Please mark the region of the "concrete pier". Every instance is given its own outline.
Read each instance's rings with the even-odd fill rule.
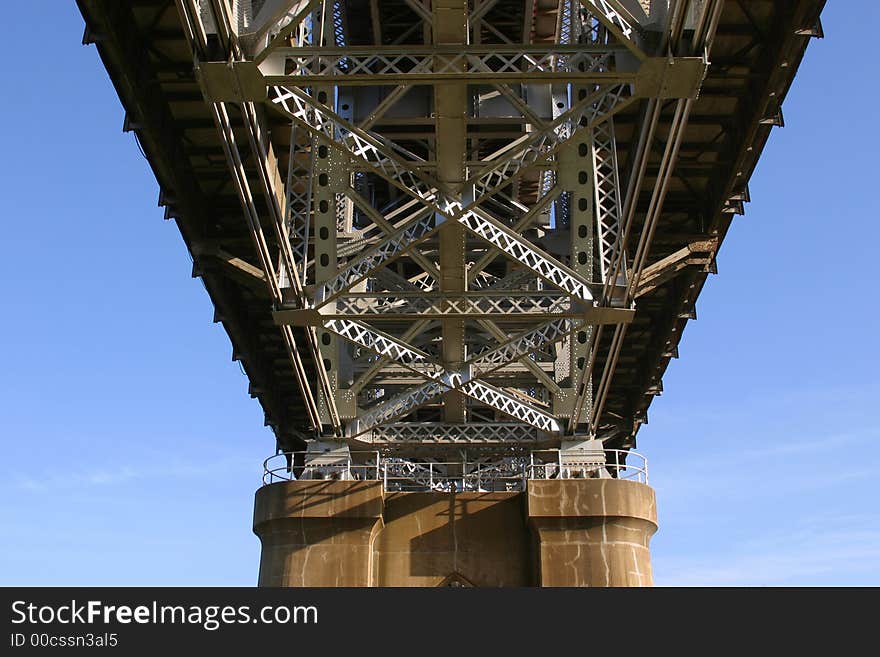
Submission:
[[[412,492],[383,492],[382,481],[285,481],[262,487],[256,493],[254,530],[263,544],[258,584],[265,586],[651,586],[652,580],[648,542],[657,528],[654,489],[638,482],[610,479],[529,480],[526,492],[456,493]]]
[[[653,582],[649,549],[649,541],[657,529],[656,505],[654,491],[647,485],[631,481],[612,479],[590,479],[586,480],[530,480],[526,496],[528,521],[536,540],[536,578],[541,586],[651,586]]]

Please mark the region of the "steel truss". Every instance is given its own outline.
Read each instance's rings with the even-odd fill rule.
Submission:
[[[362,439],[375,445],[437,444],[450,445],[510,444],[515,445],[541,442],[542,434],[529,425],[507,422],[501,423],[473,422],[466,425],[437,422],[402,422],[375,428]]]
[[[292,48],[276,51],[274,64],[286,72],[281,75],[265,74],[266,84],[284,86],[305,86],[335,82],[347,85],[422,83],[438,84],[452,80],[465,80],[472,83],[565,80],[602,83],[626,81],[635,82],[636,72],[608,72],[614,52],[598,50],[589,53],[575,46],[539,47],[504,47],[494,46],[472,47],[435,46],[400,48],[372,46],[368,48]],[[566,66],[561,68],[557,63],[564,58]]]
[[[686,58],[667,56],[681,32],[682,3],[672,2],[664,33],[651,35],[617,0],[559,0],[554,43],[532,44],[533,26],[525,25],[523,42],[514,42],[486,20],[491,2],[480,3],[467,17],[467,3],[405,1],[422,21],[396,42],[423,31],[424,45],[366,45],[350,43],[345,1],[265,2],[245,30],[222,2],[202,2],[200,12],[194,0],[176,0],[192,29],[193,49],[206,97],[217,109],[217,121],[272,295],[275,320],[292,342],[291,326],[303,327],[319,380],[308,382],[301,361],[296,368],[315,432],[378,445],[532,444],[594,433],[615,359],[600,374],[594,371],[602,325],[614,326],[613,352],[633,314],[633,300],[649,234],[633,250],[628,243],[635,203],[660,110],[659,98],[673,98],[679,106],[663,171],[667,176],[680,130],[706,65],[697,47]],[[640,103],[648,117],[628,175],[619,171],[614,116]],[[239,105],[270,215],[260,218],[224,106]],[[268,109],[291,123],[285,177],[276,156],[266,149]],[[217,30],[229,56],[224,62],[206,62],[208,32]],[[491,384],[515,367],[516,383],[503,387]],[[652,202],[651,222],[662,206],[662,189]],[[275,244],[262,234],[263,224],[273,226]],[[390,128],[421,125],[418,134]],[[598,377],[597,404],[593,404],[593,376]],[[479,130],[495,121],[504,131]],[[706,2],[704,12],[716,11],[717,2]],[[705,19],[702,42],[712,29]]]

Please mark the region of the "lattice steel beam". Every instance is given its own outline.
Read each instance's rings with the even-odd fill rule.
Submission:
[[[484,377],[491,372],[521,357],[538,351],[566,337],[586,323],[584,319],[557,318],[542,324],[536,328],[524,332],[509,339],[498,346],[477,354],[465,364],[470,365],[473,376]]]
[[[324,327],[353,342],[404,366],[432,381],[441,385],[438,395],[450,391],[458,391],[515,419],[523,421],[544,431],[557,431],[559,426],[551,416],[505,391],[478,380],[469,367],[459,372],[448,371],[424,352],[413,348],[392,336],[378,331],[361,323],[348,320],[329,320],[324,323]],[[405,405],[406,412],[429,401],[436,395],[426,397],[420,387],[415,393],[419,401],[411,401]]]
[[[616,85],[611,87],[602,87],[592,94],[576,102],[572,107],[538,130],[532,131],[513,144],[506,146],[501,153],[493,154],[485,167],[463,185],[467,188],[474,187],[475,205],[507,184],[529,166],[545,161],[575,135],[580,131],[588,130],[634,102],[627,85]]]
[[[498,291],[494,292],[479,291],[456,295],[436,292],[352,293],[337,298],[333,304],[328,304],[315,314],[318,320],[340,317],[359,318],[372,321],[398,321],[402,319],[437,319],[448,317],[475,319],[491,319],[495,321],[519,321],[523,319],[538,320],[556,317],[584,317],[590,312],[587,307],[573,304],[570,296],[557,292]],[[283,310],[275,314],[280,316]]]
[[[382,166],[378,171],[382,176],[392,173],[389,181],[435,210],[435,216],[423,217],[413,225],[388,238],[371,252],[351,264],[331,281],[321,286],[316,297],[318,303],[327,302],[367,276],[372,271],[409,250],[441,227],[442,219],[456,220],[473,233],[499,248],[501,252],[518,261],[552,284],[582,300],[590,300],[589,283],[581,276],[525,240],[477,206],[521,171],[529,160],[548,157],[565,142],[560,135],[569,132],[562,128],[577,117],[576,124],[581,126],[575,135],[590,129],[601,119],[606,118],[633,99],[626,97],[624,87],[616,87],[585,98],[551,124],[529,137],[523,148],[511,149],[473,182],[479,197],[456,219],[454,210],[461,207],[461,202],[439,191],[440,184],[411,169],[391,151],[391,146],[364,134],[356,134],[357,129],[321,106],[314,106],[314,113],[338,124],[338,131],[347,131],[360,150],[348,151],[351,156],[362,158],[367,165],[376,168],[374,163],[364,157],[365,152]],[[288,100],[295,105],[300,117],[307,116],[312,102],[308,96],[293,90],[288,93],[280,92],[275,100],[291,112]],[[296,114],[290,113],[291,118],[302,121]]]
[[[512,227],[513,232],[520,232],[532,223],[537,216],[547,210],[548,206],[557,199],[562,190],[557,187],[551,187],[543,193],[532,207],[515,221]],[[468,272],[468,281],[471,285],[491,262],[495,260],[501,253],[498,249],[493,247],[484,255],[478,259]],[[531,277],[535,273],[531,269],[522,271],[520,275]],[[513,284],[513,278],[507,284]]]
[[[275,318],[289,336],[291,323],[305,326],[326,401],[344,392],[346,405],[385,398],[384,382],[369,383],[392,362],[428,381],[363,411],[344,430],[350,438],[393,429],[377,429],[443,397],[440,417],[457,421],[419,430],[408,423],[405,442],[423,439],[454,444],[466,433],[486,442],[527,441],[524,435],[559,436],[559,417],[572,417],[575,427],[585,399],[583,361],[596,340],[592,326],[626,322],[633,311],[610,308],[609,285],[617,289],[616,271],[623,270],[625,203],[621,199],[612,116],[642,98],[693,99],[707,65],[701,57],[651,57],[641,49],[646,36],[617,0],[559,0],[555,13],[557,45],[514,44],[484,18],[493,2],[478,3],[472,13],[464,0],[404,0],[419,17],[426,46],[350,46],[341,0],[268,0],[257,5],[256,34],[234,30],[227,3],[211,0],[226,61],[198,65],[204,96],[221,108],[227,101],[239,104],[279,245],[277,253],[260,252],[276,307]],[[499,148],[500,137],[468,130],[467,84],[492,84],[509,106],[523,115],[522,136]],[[403,136],[420,156],[369,129],[412,88],[433,84],[432,126]],[[286,191],[267,165],[268,137],[255,107],[268,94],[269,102],[293,123]],[[589,182],[561,183],[571,141],[588,143]],[[349,87],[381,84],[395,90],[355,113],[351,108],[364,97]],[[336,390],[337,357],[362,373],[349,390]],[[485,380],[515,363],[518,389],[499,389]],[[479,33],[468,39],[468,20],[483,26],[510,45],[481,45]],[[571,230],[570,249],[562,248],[541,217],[553,203],[549,227]],[[549,102],[553,118],[545,121],[546,109],[531,111],[528,85],[544,85],[536,103]],[[545,373],[555,355],[571,361],[567,377]],[[495,259],[501,254],[520,269],[500,281]],[[574,206],[594,189],[595,219]],[[376,322],[400,331],[401,320],[414,322],[399,338],[374,328]],[[512,423],[472,423],[494,417],[493,410],[514,418]],[[234,175],[247,182],[240,160],[230,160]],[[614,361],[603,374],[600,396],[606,392]],[[644,245],[639,244],[635,280],[644,264]],[[333,390],[328,394],[323,369],[333,369]],[[494,322],[517,321],[514,335]],[[360,184],[369,184],[375,203],[365,200]],[[525,82],[521,97],[504,83]],[[594,230],[599,261],[594,272],[592,258]],[[465,322],[474,320],[478,330],[466,337]],[[400,386],[390,374],[382,379],[394,391]],[[199,38],[199,22],[189,20],[191,32]],[[473,236],[485,243],[469,254]],[[541,248],[522,235],[527,232],[543,242]],[[311,172],[305,186],[299,176],[305,167]],[[350,342],[337,351],[335,335]],[[176,0],[181,7],[195,7],[194,0]],[[396,268],[403,276],[386,267],[405,255]],[[604,291],[598,309],[592,295]],[[348,238],[335,248],[336,233]],[[475,401],[467,410],[461,394]],[[255,205],[251,217],[261,231]],[[241,48],[257,55],[248,62]],[[198,56],[208,52],[206,37]],[[226,140],[236,138],[229,124]],[[649,220],[660,210],[652,204]]]
[[[328,301],[368,275],[372,270],[398,256],[430,236],[447,219],[456,220],[474,234],[484,239],[537,273],[541,277],[572,295],[584,300],[592,299],[587,280],[525,240],[476,206],[490,196],[493,190],[480,188],[484,193],[456,218],[461,202],[442,192],[439,183],[413,170],[384,144],[373,136],[364,134],[322,106],[314,106],[314,113],[336,123],[341,140],[331,141],[334,146],[345,148],[348,137],[354,144],[346,151],[353,157],[358,158],[405,192],[423,201],[436,214],[432,217],[424,217],[388,239],[338,275],[333,281],[322,286],[316,298],[320,302]],[[582,130],[589,129],[600,119],[617,110],[631,99],[625,99],[623,88],[614,88],[593,99],[590,105],[583,101],[547,128],[528,140],[529,147],[515,151],[516,155],[503,157],[505,173],[510,162],[519,161],[510,177],[519,173],[526,158],[547,156],[560,147],[562,143],[555,131],[574,115],[587,121]],[[314,129],[302,118],[307,116],[312,103],[310,97],[296,90],[276,91],[275,102],[281,105],[289,115],[309,129]],[[495,168],[490,175],[479,180],[482,184],[500,186],[504,180]]]
[[[615,38],[616,42],[626,47],[639,59],[646,59],[647,55],[641,47],[635,41],[636,36],[643,33],[637,21],[615,0],[579,0],[582,7],[598,20],[602,27]],[[596,26],[587,26],[592,27],[594,34],[591,40],[594,44],[601,41],[595,35]]]
[[[678,100],[669,130],[660,166],[637,248],[633,275],[628,281],[623,301],[628,304],[638,283],[644,256],[651,242],[656,221],[662,208],[671,171],[674,166],[693,102],[689,100]],[[617,254],[615,266],[620,267],[636,204],[636,191],[640,186],[659,117],[659,106],[653,99],[649,104],[642,122],[642,130],[624,205],[624,222],[621,239],[623,243]],[[623,347],[627,326],[621,325],[615,327],[597,390],[596,402],[588,412],[591,425],[596,426],[600,422],[619,356]],[[705,57],[709,54],[715,30],[723,8],[723,2],[711,0],[703,5],[692,41],[693,52],[703,52]],[[678,47],[682,32],[683,12],[677,12],[678,24],[669,21],[660,46],[665,47],[670,41],[674,48]],[[580,382],[592,378],[597,360],[597,346],[602,332],[601,326],[594,333],[591,342],[591,355],[588,368],[581,372]],[[576,402],[573,414],[569,422],[569,431],[575,429],[585,409],[583,405]],[[608,297],[609,282],[606,282],[604,297]]]
[[[380,213],[375,209],[358,194],[351,190],[348,195],[358,208],[377,226],[387,235],[394,233],[397,228],[393,225]],[[409,252],[410,257],[427,273],[431,275],[435,280],[439,280],[440,272],[436,264],[414,249]],[[406,223],[406,219],[401,223]]]
[[[267,85],[296,86],[335,83],[350,86],[380,84],[441,84],[453,81],[475,83],[572,81],[605,84],[620,83],[636,84],[638,80],[638,71],[610,71],[614,49],[600,49],[590,52],[576,46],[543,47],[539,46],[500,47],[496,46],[464,46],[460,48],[440,45],[402,48],[377,47],[321,48],[294,48],[276,52],[270,67],[264,66],[264,78]],[[557,66],[561,58],[567,63],[565,68]],[[271,74],[272,69],[281,70],[284,74]]]
[[[392,86],[435,85],[453,82],[472,84],[574,82],[607,86],[622,84],[631,86],[636,97],[694,98],[707,68],[703,57],[647,57],[634,67],[594,70],[615,61],[611,53],[590,56],[576,50],[567,51],[562,47],[541,52],[537,65],[527,51],[528,46],[514,46],[509,53],[444,52],[442,48],[422,52],[398,51],[381,57],[383,64],[378,73],[368,73],[374,56],[363,55],[355,60],[362,73],[350,74],[345,72],[350,58],[347,51],[334,48],[318,48],[307,54],[300,53],[298,48],[292,50],[291,61],[302,73],[298,75],[286,74],[283,61],[265,63],[259,67],[253,61],[203,62],[211,101],[247,100],[260,101],[266,100],[266,88],[280,87],[289,89],[331,85],[360,86],[385,85]],[[472,67],[463,69],[443,68],[437,74],[431,70],[434,60],[443,58]],[[233,74],[247,83],[238,91],[230,88],[230,78]],[[575,68],[558,68],[558,61],[580,61]],[[517,61],[528,63],[529,71],[513,65]],[[499,70],[493,70],[486,62],[498,61]]]
[[[610,280],[618,271],[625,277],[626,268],[625,258],[620,269],[613,267],[621,247],[622,200],[620,194],[616,141],[614,131],[613,120],[609,118],[595,126],[590,134],[596,220],[596,235],[598,239],[599,267],[600,280],[607,285],[618,285],[618,280]]]
[[[291,36],[298,30],[299,35],[309,34],[311,30],[302,30],[303,22],[319,7],[323,4],[323,0],[290,0],[285,8],[267,20],[253,36],[252,40],[255,45],[254,61],[261,62],[277,49],[287,45]],[[302,37],[297,40],[302,44]]]
[[[277,108],[308,130],[314,130],[313,122],[309,119],[333,123],[336,130],[336,140],[329,140],[330,145],[343,150],[351,157],[407,194],[420,200],[448,218],[453,218],[458,211],[479,205],[498,187],[502,178],[509,182],[522,173],[524,166],[546,159],[564,143],[569,124],[577,125],[582,130],[589,129],[607,117],[619,111],[635,100],[636,96],[629,95],[625,84],[598,90],[595,95],[582,100],[551,124],[526,136],[523,144],[513,148],[507,147],[504,153],[494,157],[488,167],[479,173],[477,178],[467,182],[477,187],[474,200],[469,204],[464,203],[436,180],[426,175],[419,167],[424,161],[388,140],[362,130],[346,121],[304,92],[295,88],[270,87],[270,99]]]
[[[297,141],[296,128],[292,123],[289,156],[288,173],[286,187],[286,201],[285,216],[294,261],[293,265],[302,283],[307,284],[309,235],[311,228],[312,206],[312,183],[314,179],[315,159],[317,145],[315,138],[309,136],[306,140],[307,149],[301,148]],[[307,161],[306,166],[307,175],[301,184],[295,175],[299,167],[299,155],[304,155]]]
[[[572,302],[569,296],[551,293],[542,294],[516,290],[495,292],[479,291],[457,296],[433,292],[407,293],[354,293],[340,297],[318,310],[281,307],[272,314],[279,325],[309,326],[322,326],[327,320],[348,319],[375,322],[396,322],[415,319],[438,320],[449,318],[488,320],[495,322],[515,322],[548,320],[564,318],[579,319],[592,325],[621,323],[630,320],[632,311],[616,308],[588,306]]]
[[[365,411],[361,411],[356,419],[346,425],[346,437],[355,438],[375,428],[390,422],[409,413],[441,395],[447,388],[439,382],[429,381],[406,391]]]
[[[412,444],[463,445],[498,444],[534,444],[548,438],[530,425],[518,423],[502,423],[470,422],[466,424],[458,424],[435,422],[402,422],[391,425],[378,427],[360,436],[359,440],[373,444],[401,445]]]
[[[452,381],[453,374],[447,373],[446,369],[425,352],[415,348],[396,338],[362,323],[348,319],[332,319],[322,322],[325,328],[337,334],[358,345],[405,366],[427,379]]]

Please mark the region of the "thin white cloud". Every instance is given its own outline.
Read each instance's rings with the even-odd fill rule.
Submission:
[[[788,428],[787,436],[791,434],[792,426],[812,426],[834,416],[828,409],[862,409],[867,405],[872,405],[880,392],[880,384],[804,386],[773,391],[771,395],[765,390],[758,389],[743,392],[734,399],[722,396],[714,400],[701,399],[700,404],[693,404],[692,399],[675,393],[674,384],[670,384],[669,393],[656,399],[651,406],[651,423],[640,432],[640,438],[660,437],[661,433],[652,429],[661,425],[664,432],[676,427],[686,427],[685,432],[698,425],[706,433],[729,433],[732,427],[742,427],[745,418],[759,418],[764,422],[772,423],[772,427],[766,424],[749,424],[748,431],[742,434],[740,440],[746,439],[757,431],[773,431]]]
[[[668,559],[661,557],[654,560],[655,584],[662,586],[744,586],[866,584],[873,585],[880,583],[880,530],[874,529],[877,519],[859,517],[844,523],[816,523],[823,526],[732,544],[728,552],[717,554],[712,561],[696,558],[690,559],[680,556]]]
[[[186,479],[198,479],[236,471],[251,471],[255,466],[248,457],[228,458],[199,461],[171,461],[166,463],[148,464],[137,467],[127,464],[117,464],[99,468],[74,471],[44,470],[36,473],[19,474],[14,481],[15,488],[32,492],[78,489],[93,487],[107,487],[124,484],[137,480]]]
[[[880,467],[868,465],[842,467],[834,463],[822,468],[820,464],[797,467],[783,463],[778,465],[776,471],[768,474],[769,470],[725,468],[707,472],[688,474],[672,478],[653,477],[651,482],[656,492],[660,509],[679,501],[691,506],[695,500],[707,499],[717,508],[719,498],[732,502],[736,500],[763,498],[781,499],[822,489],[872,480],[880,479]],[[845,489],[839,489],[837,495],[845,495]]]
[[[702,496],[709,490],[713,496],[751,497],[772,493],[775,497],[810,491],[822,487],[880,477],[880,454],[863,450],[863,446],[875,444],[880,438],[880,428],[866,427],[858,430],[825,436],[805,435],[800,439],[763,443],[755,439],[747,449],[739,449],[734,445],[713,443],[692,458],[665,461],[649,459],[652,474],[651,481],[657,492],[659,504],[672,503],[677,499],[692,499],[694,495]]]

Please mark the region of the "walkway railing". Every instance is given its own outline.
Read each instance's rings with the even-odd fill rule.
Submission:
[[[587,453],[583,459],[574,454],[557,450],[537,450],[527,454],[501,458],[448,461],[425,459],[408,459],[371,452],[352,452],[347,456],[301,452],[278,453],[266,459],[263,465],[263,485],[284,481],[312,480],[382,481],[386,491],[488,492],[493,491],[523,491],[529,480],[593,478],[613,478],[648,483],[647,458],[634,451],[607,449],[597,453]]]

